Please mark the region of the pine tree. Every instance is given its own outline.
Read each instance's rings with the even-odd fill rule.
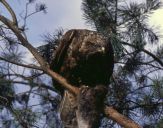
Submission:
[[[138,1],[104,0],[99,1],[97,0],[83,0],[82,8],[86,22],[99,32],[112,40],[112,44],[114,47],[115,57],[115,68],[113,76],[111,85],[109,85],[110,94],[108,95],[107,102],[108,105],[113,106],[121,113],[134,120],[145,126],[156,127],[157,123],[159,123],[163,117],[162,109],[163,101],[162,102],[163,85],[162,87],[163,74],[161,73],[163,68],[162,57],[162,47],[159,47],[159,41],[160,37],[158,33],[156,33],[154,28],[150,27],[148,23],[149,18],[153,11],[159,9],[161,6],[161,2],[158,0],[150,0]],[[116,126],[115,122],[110,122],[104,121],[103,126],[106,127],[106,124],[111,127]],[[146,50],[147,46],[150,47],[154,46],[158,48]]]
[[[82,8],[86,22],[89,24],[100,33],[111,40],[114,48],[115,56],[115,66],[114,73],[109,86],[109,93],[106,101],[106,105],[114,107],[120,113],[140,124],[144,127],[148,127],[161,128],[163,115],[162,111],[163,107],[163,77],[162,73],[163,67],[163,47],[159,46],[159,42],[160,36],[148,24],[148,19],[153,12],[161,7],[161,2],[158,0],[149,0],[138,2],[133,2],[117,0],[83,0]],[[42,12],[46,13],[46,5],[35,0],[28,0],[26,4],[26,12],[23,13],[22,22],[18,22],[16,14],[5,0],[1,0],[2,5],[5,6],[11,15],[9,19],[0,13],[0,41],[1,45],[0,56],[0,127],[9,128],[23,127],[25,128],[36,127],[40,128],[45,127],[53,128],[58,127],[62,127],[57,112],[59,103],[61,98],[56,92],[48,75],[60,81],[64,79],[57,78],[55,73],[48,69],[49,64],[53,57],[53,51],[57,46],[58,42],[62,35],[63,31],[50,35],[49,34],[45,35],[45,45],[35,48],[29,44],[26,32],[28,18],[36,13]],[[101,127],[108,128],[118,127],[119,125],[114,121],[104,117],[101,121]],[[35,57],[33,63],[27,63],[25,60],[25,53],[21,50],[22,46],[27,48]],[[36,8],[34,12],[30,13],[27,11],[31,5],[35,5]],[[21,87],[26,88],[24,92],[18,93],[17,89]],[[154,47],[156,49],[147,49],[147,46]],[[71,87],[69,91],[74,91]],[[42,55],[41,57],[38,52]]]
[[[30,63],[26,60],[25,56],[29,54],[27,52],[21,45],[20,47],[21,42],[16,36],[11,29],[9,29],[1,20],[0,25],[0,84],[0,127],[7,128],[15,128],[46,127],[60,127],[61,124],[58,118],[57,110],[58,104],[60,97],[55,95],[57,93],[51,93],[57,91],[51,86],[47,83],[50,81],[48,76],[44,74],[44,72],[40,70],[38,63],[36,63],[36,60]],[[27,20],[32,16],[37,13],[42,12],[46,13],[46,6],[44,3],[40,3],[34,0],[30,0],[26,1],[26,6],[25,11],[26,12],[22,11],[20,19],[23,19],[18,23],[16,15],[14,11],[10,6],[5,0],[1,0],[0,3],[2,6],[6,7],[10,15],[11,13],[11,18],[9,22],[16,28],[18,28],[18,31],[23,35],[24,39],[27,39],[26,31],[27,29]],[[28,10],[35,5],[35,9],[32,13]],[[3,14],[0,14],[1,17],[0,20],[4,18],[8,20]],[[55,43],[50,42],[52,46]],[[46,82],[42,81],[43,78]],[[52,53],[49,50],[48,53]],[[54,38],[58,37],[56,35]]]

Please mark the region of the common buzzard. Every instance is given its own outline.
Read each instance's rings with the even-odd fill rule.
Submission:
[[[54,71],[58,73],[67,79],[69,83],[73,85],[78,87],[82,85],[86,85],[92,87],[96,86],[97,85],[107,85],[109,82],[110,76],[112,75],[114,62],[113,61],[113,50],[111,44],[111,42],[98,33],[97,32],[83,29],[75,29],[67,31],[63,36],[57,49],[54,56],[54,60],[52,62],[51,67]],[[55,83],[55,87],[62,95],[64,91],[64,89],[63,88]]]
[[[95,31],[76,29],[66,32],[63,36],[57,49],[55,52],[54,59],[51,65],[52,70],[53,70],[61,75],[66,78],[69,83],[75,86],[80,87],[84,85],[92,88],[83,93],[77,101],[74,95],[67,91],[64,92],[64,88],[57,83],[53,80],[55,88],[60,92],[63,97],[63,99],[60,106],[60,110],[61,118],[64,124],[65,128],[69,127],[73,128],[77,128],[77,120],[76,116],[77,105],[79,109],[83,116],[85,112],[88,117],[95,117],[96,112],[99,114],[101,110],[98,110],[102,104],[104,98],[100,98],[101,94],[96,91],[100,85],[106,86],[109,82],[110,77],[113,71],[113,50],[110,41]],[[97,118],[90,119],[97,122],[98,115]],[[77,103],[78,101],[83,103]],[[86,108],[90,108],[87,111]],[[82,110],[80,110],[83,109],[83,113]],[[63,94],[64,93],[64,97]]]

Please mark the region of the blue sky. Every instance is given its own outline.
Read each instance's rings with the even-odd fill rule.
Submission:
[[[51,33],[54,32],[56,28],[63,27],[64,29],[81,28],[85,28],[90,29],[90,26],[86,25],[82,15],[81,6],[81,0],[36,0],[36,2],[45,2],[47,7],[47,14],[41,13],[39,13],[29,18],[28,22],[27,23],[29,29],[27,32],[28,38],[31,43],[36,46],[39,46],[42,40],[41,34],[42,35],[46,33],[49,32]],[[160,9],[155,12],[150,19],[150,24],[155,26],[159,26],[162,34],[163,32],[163,22],[162,24],[163,18],[163,9]],[[28,1],[26,0],[7,0],[8,2],[16,12],[18,18],[20,21],[20,16],[24,10],[25,8],[25,3]],[[6,11],[2,8],[1,7],[0,12],[4,12]],[[28,10],[30,10],[34,9],[34,7],[32,7]]]
[[[81,0],[40,0],[36,0],[36,2],[38,1],[46,3],[47,8],[47,12],[46,14],[42,13],[39,13],[29,18],[27,24],[29,29],[27,32],[28,37],[30,42],[35,45],[38,46],[41,40],[42,40],[41,35],[46,34],[44,33],[50,32],[50,33],[54,32],[56,28],[63,27],[64,29],[81,28],[85,28],[89,29],[90,27],[85,25],[85,22],[82,16],[81,7]],[[16,11],[17,16],[20,21],[20,15],[22,15],[24,11],[25,7],[25,4],[27,0],[7,0],[8,2],[12,7],[14,11]],[[29,10],[33,10],[35,8],[31,6]]]
[[[45,2],[47,7],[47,13],[45,14],[41,12],[36,14],[29,18],[27,22],[27,26],[29,29],[27,32],[28,39],[32,45],[37,46],[41,46],[39,45],[43,44],[41,35],[42,35],[48,32],[51,33],[52,33],[57,29],[60,27],[62,27],[65,29],[84,28],[90,29],[88,28],[91,28],[87,26],[86,27],[85,22],[82,16],[81,7],[81,0],[36,0],[36,2]],[[25,5],[27,1],[28,0],[6,0],[11,6],[16,13],[19,23],[21,20],[20,15],[22,15],[25,10]],[[30,63],[33,58],[33,56],[22,47],[21,46],[21,50],[26,52],[27,54],[24,55],[25,58],[23,60],[28,63]],[[19,93],[20,93],[29,89],[28,86],[22,86],[18,85],[17,87],[16,85],[16,92]],[[0,13],[1,13],[9,18],[11,18],[9,14],[5,12],[7,12],[8,11],[4,9],[2,5],[0,5]],[[34,10],[34,6],[31,6],[31,8],[29,8],[29,11]],[[22,71],[23,70],[20,70],[20,74]]]
[[[44,33],[50,32],[50,33],[54,32],[56,28],[62,27],[65,29],[83,28],[90,29],[90,27],[88,26],[86,26],[85,22],[82,16],[81,5],[81,1],[83,0],[38,0],[36,1],[41,1],[46,3],[47,9],[47,14],[41,13],[39,13],[30,18],[27,23],[29,29],[27,32],[28,38],[31,43],[36,46],[37,46],[41,45],[41,41],[42,41],[41,35],[46,34]],[[163,22],[162,24],[163,18],[163,9],[162,9],[155,11],[155,12],[151,17],[150,24],[155,26],[159,26],[160,29],[163,36]],[[9,3],[10,3],[16,13],[19,20],[21,20],[20,19],[19,15],[22,13],[25,8],[25,4],[27,0],[5,0]],[[0,8],[0,13],[6,12],[5,11],[1,5]],[[33,56],[28,54],[29,55],[25,57],[27,61]],[[19,86],[19,90],[22,91],[23,91],[25,87],[23,86]],[[33,8],[34,7],[30,8],[33,9]]]

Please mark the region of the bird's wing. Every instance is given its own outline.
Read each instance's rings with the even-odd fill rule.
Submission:
[[[68,31],[65,35],[63,39],[61,39],[60,43],[56,51],[54,56],[54,60],[52,61],[51,68],[52,69],[57,72],[59,73],[60,69],[62,65],[68,49],[70,44],[71,44],[72,41],[74,37],[76,31],[74,30],[70,30],[72,31]]]

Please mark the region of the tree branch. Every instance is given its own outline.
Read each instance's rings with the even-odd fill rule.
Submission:
[[[163,105],[163,102],[154,102],[156,103],[148,104],[139,104],[128,108],[124,108],[124,109],[131,110],[144,107],[144,108],[147,107],[161,106]]]
[[[163,68],[163,62],[156,56],[147,50],[145,49],[141,49],[132,44],[127,43],[125,42],[121,42],[122,44],[127,45],[132,47],[145,53],[152,57],[155,61],[157,61]]]
[[[0,0],[0,2],[4,5],[11,15],[13,20],[13,24],[17,26],[18,26],[18,24],[16,16],[13,10],[8,3],[4,0]]]
[[[66,79],[50,69],[49,66],[40,55],[36,49],[21,35],[21,31],[19,31],[19,30],[10,20],[5,17],[1,15],[0,16],[0,21],[2,21],[7,27],[13,31],[13,32],[17,37],[23,46],[27,48],[33,55],[36,59],[45,73],[47,73],[49,75],[59,83],[65,88],[67,89],[74,94],[77,95],[79,94],[79,88],[75,87],[68,83]],[[140,126],[134,122],[128,119],[122,115],[112,108],[106,106],[105,112],[107,116],[111,119],[112,119],[118,123],[122,126],[126,127],[127,128],[140,128]],[[130,127],[130,126],[134,126],[135,127]]]
[[[50,90],[56,92],[56,89],[53,87],[47,85],[43,83],[38,84],[38,83],[33,82],[32,85],[35,87],[39,87]],[[15,84],[19,84],[28,85],[30,86],[30,83],[29,82],[19,81],[13,80],[15,81],[11,80],[5,79],[5,81],[1,81],[0,84],[1,82],[2,84],[8,82]],[[24,78],[26,81],[27,79]],[[22,78],[24,77],[20,77]],[[0,79],[1,80],[1,77]],[[0,96],[0,98],[1,98],[1,97]]]
[[[0,19],[7,27],[13,31],[13,32],[17,37],[23,46],[27,48],[33,55],[36,59],[40,65],[43,71],[47,73],[48,75],[52,76],[53,80],[54,79],[64,87],[70,91],[74,94],[77,95],[79,91],[77,88],[69,84],[66,79],[61,76],[57,73],[53,72],[50,68],[50,67],[43,58],[33,46],[21,35],[21,33],[17,27],[13,25],[13,24],[10,20],[5,17],[1,15],[0,14]]]
[[[43,58],[44,57],[41,57],[37,50],[21,35],[21,32],[17,26],[13,25],[13,24],[10,20],[5,17],[1,15],[0,14],[0,19],[8,28],[12,30],[17,37],[18,39],[24,47],[26,47],[33,55],[39,63],[42,68],[45,69],[45,67],[50,67],[47,65],[49,64],[45,62]]]
[[[11,63],[15,65],[27,68],[28,68],[34,69],[41,70],[43,69],[35,65],[28,65],[20,63],[18,63],[14,61],[12,61],[2,57],[0,57],[0,60],[7,61],[5,62]]]
[[[143,128],[140,126],[130,119],[126,118],[126,117],[119,113],[114,109],[111,107],[105,106],[105,110],[104,108],[106,116],[108,117],[119,124],[120,125],[125,128]]]

